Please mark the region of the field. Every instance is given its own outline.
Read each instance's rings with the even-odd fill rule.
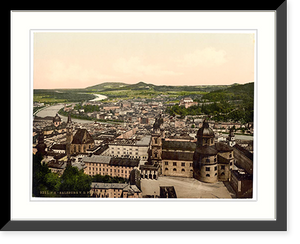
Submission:
[[[48,89],[50,90],[42,89],[35,89],[34,92],[33,102],[38,102],[48,104],[62,103],[79,102],[92,99],[96,97],[95,96],[91,94],[87,93],[87,91],[86,90],[78,89]]]

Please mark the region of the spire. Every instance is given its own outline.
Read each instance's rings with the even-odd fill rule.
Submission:
[[[72,123],[70,114],[69,112],[68,117],[67,124]]]

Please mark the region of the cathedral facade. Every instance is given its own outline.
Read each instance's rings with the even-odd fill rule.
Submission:
[[[234,163],[234,153],[233,148],[226,143],[220,142],[215,142],[215,135],[213,131],[209,126],[208,122],[204,121],[202,126],[197,133],[197,141],[196,143],[188,141],[165,141],[164,136],[164,131],[162,127],[163,121],[161,117],[158,117],[154,123],[151,144],[151,162],[154,164],[159,164],[159,175],[168,176],[176,176],[194,178],[200,181],[210,183],[214,183],[218,181],[230,181],[231,177],[231,173]]]

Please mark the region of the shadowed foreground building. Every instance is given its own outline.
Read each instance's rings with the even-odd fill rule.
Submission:
[[[140,189],[135,185],[131,185],[126,183],[109,183],[93,182],[91,185],[90,195],[93,197],[102,198],[140,198],[142,197],[142,193]]]

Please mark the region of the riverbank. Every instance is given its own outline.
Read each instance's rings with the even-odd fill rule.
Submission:
[[[109,98],[107,96],[99,94],[94,94],[92,95],[96,96],[96,98],[89,100],[91,102],[103,100]]]

